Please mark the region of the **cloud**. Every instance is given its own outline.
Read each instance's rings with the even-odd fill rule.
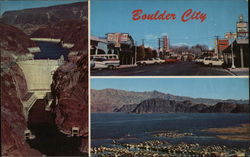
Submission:
[[[168,33],[162,33],[161,36],[168,36]]]
[[[179,43],[175,43],[171,44],[173,46],[189,46],[189,44],[185,43],[181,43],[183,42]]]
[[[145,43],[144,47],[154,49],[156,49],[156,47],[152,45],[146,44]]]
[[[148,40],[157,39],[158,37],[159,36],[152,34],[148,34],[150,35],[145,35],[145,39]]]

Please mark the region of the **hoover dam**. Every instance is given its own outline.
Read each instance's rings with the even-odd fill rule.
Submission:
[[[17,63],[22,70],[24,74],[27,84],[28,92],[22,100],[22,101],[24,108],[24,113],[27,120],[28,116],[28,113],[35,103],[37,99],[47,99],[49,104],[47,105],[50,105],[52,101],[51,101],[49,97],[51,90],[50,86],[52,82],[53,73],[59,66],[63,64],[64,60],[60,59],[56,60],[52,60],[48,59],[47,60],[41,59],[39,60],[32,60],[18,61]]]
[[[50,86],[52,82],[52,79],[53,73],[63,62],[64,61],[60,59],[58,60],[52,60],[48,59],[46,60],[31,60],[21,61],[17,62],[17,63],[23,71],[23,72],[25,76],[28,88],[28,91],[34,93],[37,97],[39,99],[43,99],[47,92],[50,92]]]

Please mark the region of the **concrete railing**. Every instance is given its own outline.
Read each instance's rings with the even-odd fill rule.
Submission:
[[[29,38],[34,41],[38,41],[51,42],[59,43],[61,40],[61,39],[47,38]]]
[[[74,44],[70,43],[64,43],[62,44],[63,48],[70,48],[74,47]]]
[[[33,93],[32,94],[27,100],[22,100],[22,103],[24,107],[26,110],[26,112],[30,112],[29,111],[35,103],[37,99],[36,95]]]
[[[30,51],[28,52],[32,53],[41,52],[41,49],[38,47],[31,47],[27,49]]]

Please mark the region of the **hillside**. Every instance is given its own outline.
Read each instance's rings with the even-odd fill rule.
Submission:
[[[215,99],[197,98],[193,98],[189,97],[172,95],[167,93],[163,93],[158,91],[143,92],[139,92],[120,90],[113,89],[93,90],[92,88],[91,93],[91,108],[92,112],[112,112],[115,110],[119,110],[124,105],[138,104],[145,100],[155,98],[159,98],[167,100],[182,101],[190,101],[195,104],[199,104],[214,105],[219,102],[224,102],[242,104],[248,104],[248,100],[229,100]]]
[[[136,113],[140,114],[145,113],[249,113],[249,104],[240,104],[230,103],[220,102],[212,106],[210,106],[203,104],[195,104],[190,101],[187,101],[177,102],[173,100],[168,100],[156,98],[152,99],[149,99],[142,102],[137,105],[132,109],[128,112],[132,113]]]

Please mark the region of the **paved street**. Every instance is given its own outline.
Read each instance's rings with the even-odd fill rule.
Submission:
[[[193,62],[180,62],[178,63],[172,63],[156,65],[149,65],[145,66],[124,68],[112,70],[105,69],[103,70],[92,70],[91,73],[92,76],[216,76],[235,75],[226,69],[221,68],[223,67],[207,67],[200,65],[197,64]]]

